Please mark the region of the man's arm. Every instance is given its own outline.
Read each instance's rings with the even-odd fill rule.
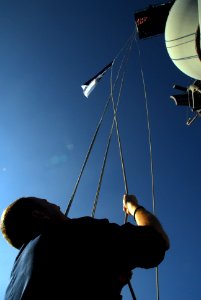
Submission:
[[[152,226],[155,230],[159,232],[165,241],[166,243],[167,250],[168,250],[170,246],[169,239],[167,235],[159,221],[154,215],[138,204],[138,202],[137,198],[133,195],[124,195],[123,198],[123,210],[127,213],[125,214],[131,215],[133,216],[138,226]]]

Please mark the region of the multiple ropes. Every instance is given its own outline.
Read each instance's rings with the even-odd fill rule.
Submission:
[[[109,150],[110,142],[113,131],[114,125],[115,123],[118,138],[120,153],[121,160],[122,164],[123,174],[125,186],[125,190],[126,194],[128,189],[127,184],[123,159],[122,149],[121,145],[119,132],[118,127],[117,115],[117,111],[120,100],[121,93],[124,81],[125,71],[128,61],[128,57],[132,48],[132,44],[134,39],[132,34],[131,36],[128,40],[125,45],[119,52],[113,61],[113,64],[111,68],[110,85],[110,90],[111,88],[110,94],[107,100],[101,116],[94,134],[93,136],[88,150],[83,164],[72,194],[68,203],[67,208],[64,215],[68,216],[68,214],[72,205],[78,186],[89,158],[97,137],[105,116],[107,111],[109,107],[110,102],[112,102],[114,115],[112,125],[109,136],[108,141],[108,151],[106,151],[106,157],[107,159],[107,154]],[[112,82],[112,74],[113,66],[115,62],[125,48],[127,53],[124,55],[119,68],[114,84]],[[116,106],[115,108],[115,106],[113,93],[120,78],[121,73],[123,73],[121,80],[121,82],[118,99]],[[100,190],[101,179],[100,181],[99,179],[99,186],[96,195],[100,194],[99,193],[98,190]],[[98,197],[96,196],[95,202],[97,202]],[[102,171],[104,171],[104,169],[102,166]]]
[[[136,46],[137,44],[138,54],[139,58],[141,75],[143,86],[144,91],[144,95],[146,111],[147,126],[148,134],[149,147],[150,159],[150,170],[151,174],[152,198],[152,207],[153,213],[155,216],[156,210],[155,192],[154,175],[154,171],[153,158],[152,147],[151,132],[150,119],[149,117],[148,100],[146,87],[144,74],[142,66],[141,57],[141,53],[140,48],[137,42],[136,36],[135,35]],[[160,299],[159,288],[159,271],[157,266],[156,269],[156,299],[158,300]]]
[[[112,135],[115,127],[118,143],[119,153],[120,157],[122,172],[124,184],[125,194],[128,194],[128,188],[122,145],[119,131],[119,127],[117,115],[119,105],[122,93],[123,86],[125,81],[126,70],[134,41],[136,42],[138,51],[140,66],[141,75],[144,92],[145,103],[149,146],[150,160],[151,177],[152,185],[152,196],[153,214],[155,214],[155,201],[154,182],[153,161],[150,123],[148,105],[148,101],[145,82],[143,70],[141,62],[141,54],[139,46],[136,37],[135,31],[129,38],[123,48],[119,52],[114,59],[111,67],[110,80],[110,93],[108,97],[96,129],[93,136],[85,158],[79,174],[78,178],[71,196],[68,203],[65,213],[66,216],[68,216],[71,207],[82,176],[85,168],[88,161],[97,137],[105,116],[111,103],[112,106],[113,116],[104,155],[100,173],[98,185],[93,203],[91,215],[94,219],[96,211],[103,178],[104,173],[109,151],[111,142]],[[123,57],[121,60],[119,69],[118,69],[116,77],[113,84],[113,68],[117,60],[123,52]],[[156,282],[157,300],[159,300],[159,295],[158,268],[156,268]],[[131,284],[129,280],[128,286],[130,290],[131,294],[133,300],[137,300]],[[114,92],[116,89],[117,84],[119,84],[119,89],[116,104],[114,98]],[[126,213],[124,222],[127,222],[128,215]]]

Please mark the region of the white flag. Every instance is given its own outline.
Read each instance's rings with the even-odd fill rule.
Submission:
[[[81,87],[83,90],[84,95],[88,98],[88,97],[93,90],[96,86],[97,84],[109,68],[112,66],[113,62],[113,61],[111,62],[98,73],[89,80],[82,85],[81,86]]]

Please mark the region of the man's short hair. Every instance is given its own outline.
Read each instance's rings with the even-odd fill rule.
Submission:
[[[36,225],[33,221],[32,211],[36,209],[43,210],[45,209],[37,202],[35,197],[23,197],[18,199],[9,205],[3,212],[1,218],[1,230],[4,237],[10,245],[11,244],[14,248],[20,249],[23,244],[28,242],[35,236],[40,233]]]

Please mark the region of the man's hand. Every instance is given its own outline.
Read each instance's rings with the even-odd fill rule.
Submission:
[[[127,215],[131,215],[134,216],[135,222],[136,220],[137,225],[142,226],[152,226],[157,231],[161,234],[165,241],[166,241],[167,249],[169,248],[169,239],[161,224],[157,218],[151,213],[143,207],[138,204],[138,202],[137,198],[133,195],[124,195],[123,198],[123,211],[125,211]],[[139,208],[139,209],[136,208],[140,207]]]
[[[133,195],[126,195],[126,193],[123,197],[123,210],[127,215],[131,215],[134,216],[135,209],[139,206],[138,203],[138,202],[137,198]]]

